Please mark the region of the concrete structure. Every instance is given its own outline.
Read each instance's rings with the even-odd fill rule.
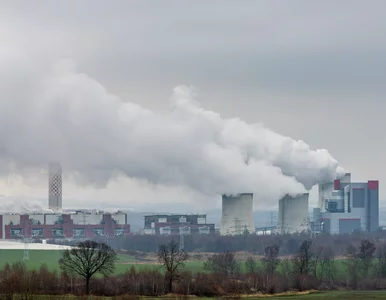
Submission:
[[[309,229],[308,204],[309,198],[309,193],[305,193],[294,197],[287,195],[279,200],[279,204],[278,223],[277,232],[281,234],[290,234],[297,233],[310,230]]]
[[[253,193],[244,193],[230,196],[224,195],[222,197],[222,211],[221,224],[220,231],[221,235],[238,235],[242,234],[246,232],[253,233],[255,232],[255,228],[253,214]]]
[[[331,194],[334,190],[334,182],[326,182],[328,183],[320,184],[318,185],[319,191],[319,193],[318,208],[320,208],[322,211],[325,206],[325,199],[329,198]],[[351,182],[351,173],[346,173],[340,180],[341,184],[344,185],[345,185]]]
[[[49,179],[48,177],[49,185],[49,193],[48,197],[49,199],[48,203],[49,209],[51,209],[55,212],[61,211],[62,209],[62,169],[60,164],[58,163],[50,163],[49,166]]]
[[[196,234],[214,234],[215,230],[215,224],[207,224],[205,214],[168,214],[164,215],[158,214],[156,215],[149,215],[145,216],[144,230],[144,234],[157,235],[177,235],[181,234],[185,235]]]
[[[130,234],[130,226],[127,222],[127,215],[123,213],[119,212],[113,214],[100,212],[87,213],[80,211],[79,212],[60,214],[61,213],[43,214],[8,214],[0,215],[0,237],[3,239],[18,239],[25,238],[48,239],[64,238],[73,239],[71,238],[87,239],[99,237],[112,237]]]
[[[340,234],[351,233],[356,230],[360,231],[371,232],[375,231],[379,229],[379,182],[371,180],[367,182],[357,183],[351,183],[351,177],[346,176],[340,180],[336,180],[332,183],[333,189],[329,194],[325,195],[323,201],[318,201],[323,203],[323,207],[318,207],[313,210],[313,230],[317,232],[324,232],[334,234]]]

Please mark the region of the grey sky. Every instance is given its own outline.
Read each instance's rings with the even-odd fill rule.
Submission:
[[[313,148],[327,148],[345,169],[353,173],[354,180],[380,179],[382,195],[384,190],[382,182],[386,180],[381,168],[386,162],[383,155],[385,144],[383,137],[385,102],[386,57],[386,21],[384,17],[385,1],[242,1],[132,1],[0,1],[0,63],[2,56],[11,61],[30,60],[23,72],[28,73],[55,63],[62,58],[71,58],[76,62],[78,70],[95,79],[112,93],[123,99],[157,111],[166,111],[173,87],[182,84],[196,86],[199,101],[204,108],[218,112],[225,117],[239,117],[250,123],[262,123],[279,133],[306,141]],[[86,204],[108,198],[117,204],[138,205],[139,201],[157,203],[178,201],[190,203],[207,198],[185,189],[149,186],[136,180],[120,179],[124,182],[112,183],[106,191],[74,185],[68,180],[65,192],[70,200],[68,206],[80,204],[76,200],[82,200]],[[13,175],[0,181],[0,187],[6,196],[44,198],[46,194],[44,174],[39,174],[36,179],[26,178],[24,183]],[[15,79],[23,82],[24,73]],[[8,75],[0,70],[0,76]]]

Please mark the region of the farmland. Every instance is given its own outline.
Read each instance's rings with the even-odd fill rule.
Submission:
[[[116,274],[121,274],[133,267],[137,270],[150,269],[160,269],[160,266],[157,262],[155,254],[149,255],[142,257],[125,254],[118,254],[118,261],[116,265]],[[39,269],[44,263],[50,271],[59,270],[58,262],[64,250],[29,250],[29,261],[26,263],[28,270]],[[14,250],[6,249],[0,249],[0,269],[7,263],[11,264],[12,263],[23,261],[23,254],[24,250],[18,249]],[[186,263],[185,269],[194,272],[204,272],[203,265],[203,259],[193,258]],[[337,260],[336,263],[338,277],[344,276],[345,270],[344,260]],[[240,260],[241,264],[241,270],[245,271],[243,260]],[[278,271],[281,272],[281,266],[279,265]]]

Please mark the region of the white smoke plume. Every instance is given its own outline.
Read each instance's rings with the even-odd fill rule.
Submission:
[[[49,210],[48,210],[42,202],[36,199],[25,198],[21,197],[8,197],[1,195],[0,196],[0,214],[3,213],[25,213],[44,212],[48,213],[53,211]]]
[[[4,96],[0,103],[0,175],[9,172],[22,172],[26,169],[46,167],[48,161],[60,161],[65,173],[81,184],[94,184],[103,186],[112,178],[123,175],[147,180],[152,183],[170,185],[184,185],[205,194],[212,195],[225,193],[254,192],[257,199],[274,200],[287,193],[294,194],[303,192],[317,183],[332,180],[343,172],[338,163],[325,149],[311,150],[307,144],[276,133],[260,124],[249,124],[237,118],[224,119],[217,113],[203,109],[194,99],[194,91],[184,86],[179,86],[174,89],[170,102],[170,110],[164,114],[151,111],[131,102],[125,102],[110,93],[99,83],[85,74],[78,72],[71,61],[61,61],[51,71],[41,70],[36,72],[15,68],[6,75],[12,82],[0,82],[0,91]]]

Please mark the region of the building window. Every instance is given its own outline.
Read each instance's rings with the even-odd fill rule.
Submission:
[[[355,208],[364,208],[365,206],[365,193],[364,189],[353,189],[352,196],[353,200],[352,203],[352,207]]]
[[[52,229],[52,236],[55,237],[64,237],[64,230],[62,229]]]
[[[159,218],[158,221],[158,223],[167,223],[167,218]]]
[[[198,217],[197,220],[197,224],[206,224],[206,218],[204,217]]]
[[[124,233],[124,229],[122,228],[115,228],[114,230],[115,236],[122,236]]]
[[[165,227],[161,227],[160,230],[160,234],[163,235],[171,235],[171,227],[167,226]]]
[[[32,229],[31,233],[32,235],[32,237],[39,237],[43,236],[43,228],[36,228]]]
[[[180,234],[185,235],[190,235],[190,227],[186,226],[182,227],[180,227],[179,230]]]
[[[199,234],[209,234],[210,232],[210,228],[207,226],[202,226],[200,227],[199,228]]]
[[[186,223],[187,221],[186,217],[180,217],[179,219],[179,223]]]
[[[22,237],[23,233],[22,235],[22,229],[20,228],[13,228],[15,229],[10,229],[10,235],[14,237]]]
[[[93,231],[94,235],[97,236],[104,236],[104,229],[102,228],[94,228]]]
[[[80,238],[85,236],[85,232],[84,228],[74,228],[73,231],[73,237],[76,238]]]

